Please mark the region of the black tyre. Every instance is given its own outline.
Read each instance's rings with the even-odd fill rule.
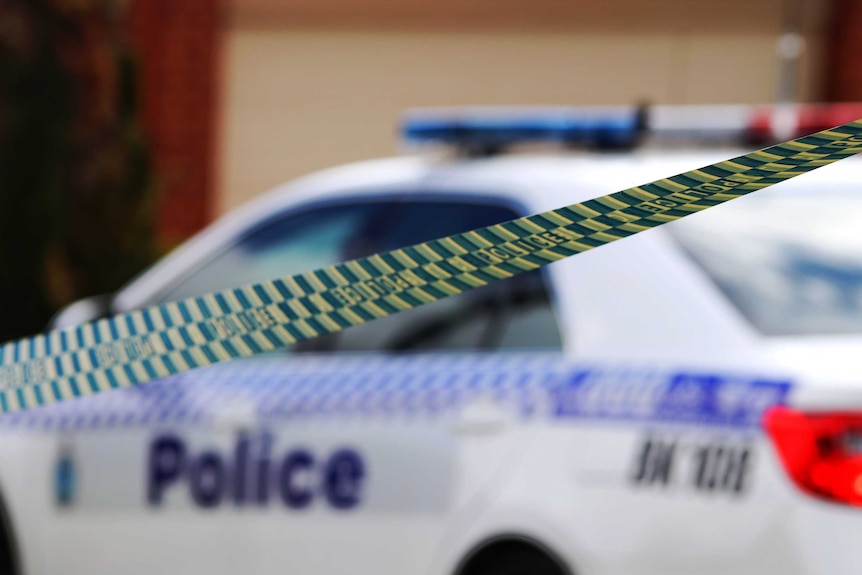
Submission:
[[[515,540],[495,543],[484,548],[470,558],[463,567],[459,570],[458,575],[571,575],[562,563],[548,552],[528,542]]]
[[[21,573],[20,568],[20,563],[15,539],[12,526],[3,497],[0,494],[0,572],[4,575],[18,575]]]

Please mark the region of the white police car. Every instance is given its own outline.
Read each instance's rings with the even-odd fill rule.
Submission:
[[[152,384],[0,418],[0,491],[3,503],[2,571],[34,574],[273,573],[481,575],[766,574],[858,574],[862,568],[862,372],[862,236],[861,162],[849,160],[735,202],[513,279],[299,345],[291,351],[201,369]],[[476,124],[415,121],[412,136],[458,141],[469,154],[445,159],[405,157],[338,167],[286,185],[217,222],[120,291],[109,303],[116,312],[293,273],[566,205],[730,157],[733,150],[691,153],[651,149],[565,155],[493,155],[520,139],[580,140],[614,149],[635,137],[635,115],[602,120],[498,124],[486,117]],[[57,319],[60,324],[93,318],[105,300],[91,300],[75,305]]]

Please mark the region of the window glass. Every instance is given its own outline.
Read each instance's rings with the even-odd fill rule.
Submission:
[[[307,271],[373,253],[375,240],[373,232],[388,215],[389,205],[380,202],[312,208],[308,211],[278,218],[260,225],[245,234],[236,244],[214,258],[163,296],[162,302],[176,300]]]
[[[509,207],[464,201],[427,201],[403,199],[399,200],[322,206],[275,218],[249,231],[233,246],[211,260],[165,295],[161,301],[171,301],[223,289],[289,275],[490,225],[518,217],[518,213]],[[336,333],[300,343],[293,349],[301,351],[372,351],[387,352],[435,350],[560,348],[560,337],[543,274],[538,270]]]
[[[350,329],[339,335],[337,349],[348,351],[404,351],[513,348],[522,349],[550,348],[557,349],[561,347],[560,335],[543,274],[536,270],[518,276]],[[506,221],[520,216],[512,208],[494,205],[446,202],[406,201],[397,219],[382,235],[382,250],[390,250]]]
[[[699,265],[733,305],[763,334],[777,336],[862,333],[862,236],[859,223],[862,219],[862,199],[855,190],[850,193],[820,189],[789,193],[783,190],[768,190],[668,225],[672,235],[694,262]]]

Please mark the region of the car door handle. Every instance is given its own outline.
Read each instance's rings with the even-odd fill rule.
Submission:
[[[453,431],[459,435],[482,435],[495,434],[504,431],[511,421],[511,415],[502,403],[493,397],[485,396],[473,399],[465,405],[453,426]]]

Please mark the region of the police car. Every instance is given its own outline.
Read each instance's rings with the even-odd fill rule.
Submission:
[[[862,568],[862,371],[862,255],[860,162],[851,159],[715,209],[512,279],[274,353],[193,371],[151,384],[0,418],[0,478],[3,572],[35,574],[268,573],[482,575],[858,574]],[[773,127],[769,111],[729,108],[706,112],[723,130],[691,129],[704,110],[492,112],[459,115],[415,114],[406,125],[410,140],[443,142],[457,154],[420,154],[338,167],[286,184],[212,225],[113,296],[79,302],[56,318],[63,325],[310,269],[566,205],[725,159],[736,150],[631,145],[645,138],[735,140],[781,129],[804,130],[809,117],[834,113],[807,109]],[[504,154],[515,145],[540,141],[602,149],[569,153]]]

